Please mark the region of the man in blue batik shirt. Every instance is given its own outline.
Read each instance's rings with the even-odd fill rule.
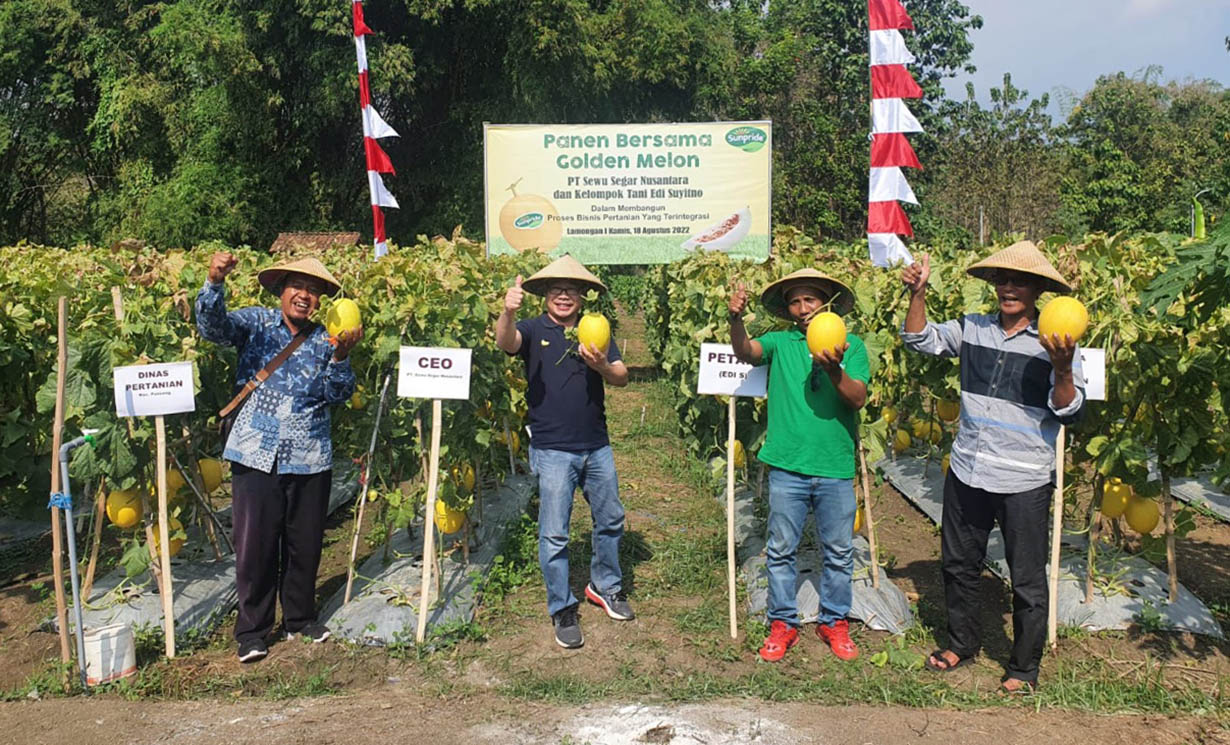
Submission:
[[[330,631],[316,621],[315,586],[331,484],[332,453],[329,406],[346,400],[353,392],[356,382],[347,356],[362,336],[362,327],[330,340],[324,328],[310,322],[322,295],[334,295],[341,285],[317,259],[302,259],[265,269],[257,275],[262,286],[280,299],[280,309],[255,306],[227,312],[223,283],[236,264],[235,256],[225,251],[212,255],[207,281],[196,299],[197,328],[205,340],[239,349],[236,393],[286,347],[301,330],[308,335],[299,347],[240,405],[222,454],[231,463],[233,540],[235,548],[238,615],[234,632],[241,662],[257,661],[267,655],[266,637],[273,630],[277,597],[281,597],[283,624],[287,637],[302,636],[318,643],[328,638]]]

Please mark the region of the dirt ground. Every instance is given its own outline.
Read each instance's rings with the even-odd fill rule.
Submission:
[[[822,680],[836,663],[810,632],[779,667],[758,662],[744,617],[739,641],[725,639],[725,588],[722,572],[691,568],[689,557],[706,552],[724,557],[724,533],[712,527],[722,508],[710,495],[698,494],[687,474],[696,466],[666,425],[674,416],[655,395],[636,318],[621,327],[637,382],[608,394],[608,411],[628,523],[623,559],[636,622],[614,623],[586,604],[581,614],[586,643],[582,650],[562,651],[552,641],[541,580],[534,579],[479,615],[484,635],[418,661],[339,644],[274,643],[267,661],[247,667],[236,662],[228,621],[205,646],[168,663],[150,663],[158,673],[157,696],[129,700],[115,692],[66,699],[39,694],[0,704],[0,743],[94,742],[103,745],[158,742],[379,743],[426,740],[435,743],[881,743],[1070,742],[1077,733],[1098,743],[1230,742],[1230,735],[1215,717],[1102,716],[1056,706],[998,705],[992,698],[986,706],[833,706],[821,696],[808,696],[809,703],[784,703],[771,693],[755,699],[697,695],[696,680],[739,681],[777,676],[790,685]],[[1159,662],[1176,676],[1172,683],[1220,693],[1230,646],[1208,638],[1136,630],[1098,635],[1074,634],[1060,640],[1061,657],[1123,667],[1124,675]],[[876,487],[875,515],[890,578],[916,602],[920,619],[928,628],[944,629],[938,535],[931,523],[888,485]],[[58,654],[57,636],[35,629],[52,610],[46,589],[26,576],[46,572],[47,544],[0,583],[0,692],[25,690]],[[1230,525],[1199,516],[1197,530],[1179,544],[1180,577],[1226,621],[1230,599]],[[947,676],[944,682],[965,693],[993,691],[1008,657],[1011,597],[1004,584],[988,573],[983,577],[985,650],[977,663]],[[317,592],[322,601],[344,584],[351,526],[343,509],[329,525]],[[574,514],[573,586],[579,592],[587,578],[588,513],[580,499]],[[890,643],[886,634],[854,628],[866,657]],[[551,689],[562,674],[577,691]],[[1049,656],[1043,663],[1043,680],[1055,664]],[[925,639],[923,653],[938,640]],[[270,693],[286,685],[287,696]]]

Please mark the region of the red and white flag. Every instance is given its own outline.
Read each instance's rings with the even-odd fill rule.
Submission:
[[[922,131],[921,125],[903,101],[908,98],[921,98],[923,91],[905,66],[916,61],[899,30],[915,28],[900,0],[868,0],[872,141],[869,178],[867,235],[870,257],[874,266],[888,267],[897,262],[912,263],[912,256],[900,236],[913,236],[913,229],[900,203],[919,204],[902,171],[903,167],[922,168],[904,133]]]
[[[397,200],[385,187],[380,173],[395,173],[391,160],[377,142],[378,138],[399,136],[397,132],[388,125],[372,105],[371,98],[368,64],[364,37],[374,32],[365,23],[361,0],[353,0],[352,5],[353,30],[358,71],[362,125],[364,140],[364,149],[373,216],[374,248],[376,259],[388,252],[384,215],[381,207],[398,208]]]

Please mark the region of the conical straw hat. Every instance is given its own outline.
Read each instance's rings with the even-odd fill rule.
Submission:
[[[301,274],[322,280],[328,285],[323,294],[332,296],[341,290],[341,284],[317,258],[308,257],[278,264],[265,269],[258,273],[258,280],[263,287],[274,294],[276,286],[289,274],[294,273]]]
[[[970,275],[987,281],[994,282],[997,270],[1010,270],[1035,275],[1043,280],[1043,290],[1059,293],[1068,293],[1073,290],[1070,286],[1032,241],[1020,241],[970,266],[967,271]]]
[[[595,275],[590,272],[579,262],[567,253],[522,282],[522,288],[527,291],[539,295],[545,295],[548,287],[552,282],[560,280],[567,280],[579,282],[601,293],[605,293],[608,289]]]
[[[787,291],[797,286],[804,285],[816,286],[830,294],[831,309],[839,315],[844,315],[853,309],[855,299],[854,294],[848,286],[836,279],[813,268],[803,268],[769,284],[761,294],[761,303],[773,314],[787,320],[791,320],[785,298]]]

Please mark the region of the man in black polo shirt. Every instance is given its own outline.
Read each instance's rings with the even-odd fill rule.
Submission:
[[[564,333],[579,321],[583,295],[588,289],[605,292],[606,286],[572,257],[565,255],[523,282],[520,275],[506,293],[504,308],[496,323],[497,344],[510,355],[515,354],[525,361],[527,375],[531,468],[539,482],[539,559],[547,590],[548,612],[552,616],[556,642],[564,648],[577,648],[584,644],[578,617],[578,602],[569,585],[568,538],[574,492],[579,485],[589,505],[593,521],[593,557],[585,596],[615,620],[630,620],[635,617],[624,593],[618,555],[624,528],[624,511],[619,498],[617,478],[605,420],[604,383],[624,387],[629,376],[615,343],[608,344],[607,352],[569,340]],[[545,313],[533,318],[515,321],[526,291],[546,297]]]

